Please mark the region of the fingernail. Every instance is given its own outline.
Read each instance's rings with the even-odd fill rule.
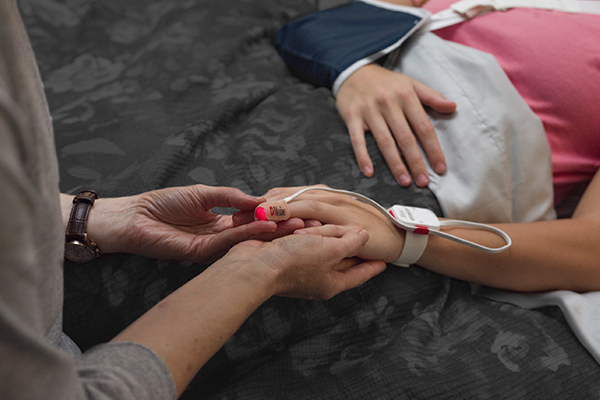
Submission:
[[[309,233],[303,230],[296,230],[295,232],[294,230],[294,234],[307,234]]]
[[[435,167],[435,171],[439,174],[441,174],[445,172],[446,168],[446,164],[442,162],[438,162]]]
[[[373,169],[369,166],[364,166],[362,170],[363,174],[368,177],[370,177],[372,175],[373,171]]]
[[[397,180],[401,186],[406,186],[410,185],[411,181],[410,177],[404,173],[397,178]]]
[[[427,175],[421,174],[416,178],[416,184],[421,187],[426,186],[428,183],[428,177],[426,176]]]
[[[359,235],[364,243],[366,243],[367,242],[369,238],[369,234],[364,230],[361,230],[359,233]]]

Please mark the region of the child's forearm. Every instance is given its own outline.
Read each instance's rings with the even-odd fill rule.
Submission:
[[[562,220],[515,224],[501,224],[497,225],[511,237],[513,244],[509,250],[496,254],[485,253],[435,236],[429,238],[428,246],[418,264],[435,272],[472,282],[503,289],[526,292],[565,289],[582,292],[600,289],[600,225],[589,219],[570,219]],[[492,246],[502,245],[497,237],[481,231],[476,231],[463,228],[452,228],[452,234]]]

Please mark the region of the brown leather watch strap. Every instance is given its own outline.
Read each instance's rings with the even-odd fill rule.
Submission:
[[[90,208],[93,206],[94,202],[99,196],[94,190],[87,190],[79,193],[73,200],[73,205],[67,226],[66,233],[66,241],[68,242],[74,240],[84,242],[85,240],[87,221]]]

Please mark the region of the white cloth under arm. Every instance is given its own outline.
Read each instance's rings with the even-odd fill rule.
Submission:
[[[526,309],[532,309],[549,306],[558,306],[563,313],[569,325],[582,344],[600,365],[600,292],[577,293],[565,290],[552,291],[547,293],[531,294],[511,292],[473,285],[473,294],[491,299],[495,301],[513,304]]]

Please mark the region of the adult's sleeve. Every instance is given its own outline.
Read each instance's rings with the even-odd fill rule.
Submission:
[[[32,130],[25,130],[24,114],[19,112],[16,104],[10,100],[2,87],[6,81],[0,76],[0,289],[0,400],[80,399],[85,400],[148,400],[155,399],[174,400],[176,396],[175,385],[170,372],[162,359],[147,347],[133,343],[109,343],[94,348],[74,359],[57,347],[46,338],[48,323],[56,318],[53,297],[46,294],[55,292],[50,288],[61,282],[63,276],[57,272],[61,269],[63,234],[58,205],[58,187],[52,180],[47,186],[55,186],[57,207],[50,207],[43,185],[34,184],[33,173],[23,164],[34,164],[36,170],[49,170],[52,166],[40,163],[50,153],[42,149],[48,146],[33,146],[34,139],[41,141],[41,137],[27,134]],[[57,237],[57,254],[50,256],[51,251],[40,252],[36,251],[46,243],[53,243],[52,237]],[[42,223],[42,215],[51,214],[50,210],[57,210],[56,224]],[[52,227],[58,223],[57,233]]]
[[[102,344],[87,351],[75,360],[75,369],[84,389],[87,394],[86,398],[98,400],[119,399],[160,399],[171,400],[176,398],[176,390],[172,376],[163,360],[153,351],[147,347],[136,343],[123,342]]]
[[[101,345],[76,358],[59,349],[53,333],[56,326],[61,331],[60,317],[63,301],[63,277],[64,231],[60,207],[58,169],[49,113],[34,57],[15,0],[0,0],[0,400],[44,400],[48,399],[99,400],[125,400],[176,399],[176,393],[174,381],[164,361],[149,348],[133,343],[112,343]]]
[[[362,66],[373,62],[396,49],[430,17],[428,10],[391,4],[377,0],[360,0],[350,4],[313,13],[295,20],[283,26],[277,31],[275,41],[278,51],[293,73],[300,78],[317,86],[330,87],[335,95],[345,79]]]

